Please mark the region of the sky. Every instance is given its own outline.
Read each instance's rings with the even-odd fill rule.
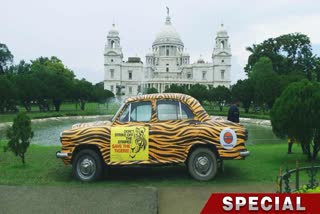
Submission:
[[[103,54],[107,34],[114,22],[120,34],[121,44],[125,60],[130,56],[139,56],[145,62],[145,56],[150,50],[156,35],[164,24],[166,15],[166,6],[170,7],[170,14],[173,26],[175,27],[184,43],[185,48],[191,57],[191,62],[195,62],[201,56],[210,63],[214,44],[214,40],[221,23],[223,23],[229,34],[232,53],[232,62],[231,75],[233,84],[239,79],[246,78],[243,68],[246,64],[249,53],[244,49],[253,44],[260,43],[266,39],[288,33],[300,32],[309,36],[315,54],[320,55],[320,1],[308,0],[193,0],[117,0],[113,1],[107,0],[56,0],[52,1],[42,0],[0,0],[0,43],[5,43],[14,56],[14,63],[18,63],[22,59],[27,61],[35,59],[41,56],[58,56],[68,68],[72,69],[78,78],[85,78],[94,83],[104,80]]]

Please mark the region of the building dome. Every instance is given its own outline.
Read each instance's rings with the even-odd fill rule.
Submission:
[[[200,55],[199,59],[197,61],[198,64],[204,64],[205,62],[201,55]]]
[[[165,25],[162,27],[159,33],[157,33],[155,41],[153,42],[153,46],[157,45],[166,44],[170,44],[183,46],[184,45],[180,37],[180,36],[173,26],[172,27],[170,16],[167,16],[166,19]]]

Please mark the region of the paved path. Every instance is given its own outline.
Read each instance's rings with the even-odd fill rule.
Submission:
[[[157,190],[154,188],[125,188],[85,187],[81,188],[77,187],[57,187],[37,186],[33,187],[17,186],[0,186],[0,214],[19,214],[38,213],[49,214],[53,213],[62,214],[70,214],[74,213],[81,214],[95,213],[96,214],[119,214],[128,213],[151,214],[157,214]]]
[[[158,189],[159,200],[158,202],[159,210],[159,214],[168,214],[172,213],[179,214],[192,214],[199,213],[202,209],[212,193],[223,192],[276,192],[276,183],[271,183],[269,184],[260,184],[236,185],[231,185],[223,186],[219,185],[215,186],[191,187],[162,187]]]
[[[0,186],[0,213],[10,214],[13,213],[43,213],[47,214],[56,213],[68,214],[77,213],[87,213],[120,214],[124,213],[129,214],[133,213],[146,214],[168,214],[172,213],[179,214],[189,214],[200,213],[209,197],[212,193],[223,192],[276,192],[276,186],[273,182],[269,184],[250,184],[238,186],[234,184],[225,186],[219,185],[215,186],[187,187],[159,187],[158,189],[151,187],[124,188],[124,187],[115,188],[103,187],[91,187],[37,186],[32,187],[24,186]]]

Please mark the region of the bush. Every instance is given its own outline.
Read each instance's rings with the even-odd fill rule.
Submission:
[[[302,80],[302,81],[290,84],[276,101],[270,113],[272,127],[275,134],[279,137],[288,137],[296,139],[297,141],[301,143],[308,156],[308,160],[315,160],[320,149],[320,120],[319,122],[320,114],[320,84],[317,82],[311,82],[307,80]]]
[[[320,186],[317,187],[312,189],[308,188],[305,184],[302,188],[295,192],[296,193],[320,193]]]
[[[13,152],[15,155],[20,157],[22,161],[23,164],[25,164],[25,154],[30,143],[30,141],[33,136],[33,132],[31,128],[31,121],[29,117],[24,113],[19,113],[15,119],[14,120],[13,125],[9,128],[8,129],[6,134],[9,141],[7,145],[4,149],[5,152],[9,150]]]

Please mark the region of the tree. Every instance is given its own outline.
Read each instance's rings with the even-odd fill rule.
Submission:
[[[300,72],[304,73],[309,80],[313,79],[313,74],[316,68],[316,57],[312,53],[312,49],[309,37],[303,34],[295,33],[291,34],[282,35],[278,37],[274,38],[270,38],[266,40],[259,44],[254,45],[245,49],[252,53],[248,58],[248,62],[246,66],[245,65],[245,70],[248,74],[252,72],[254,65],[258,62],[261,57],[268,57],[272,62],[273,70],[278,74],[288,74],[291,72]]]
[[[19,113],[15,119],[14,120],[13,124],[7,131],[7,137],[9,140],[8,144],[5,148],[5,151],[9,151],[8,150],[12,151],[15,155],[20,157],[22,161],[23,164],[25,164],[25,154],[32,138],[33,136],[33,132],[31,126],[31,121],[29,117],[24,113]]]
[[[22,60],[18,63],[20,64],[12,65],[7,69],[7,73],[14,74],[26,74],[31,72],[31,64],[26,62],[23,60]]]
[[[317,57],[316,60],[316,79],[319,83],[320,81],[320,57]]]
[[[305,79],[305,75],[303,73],[299,72],[291,72],[290,74],[284,75],[280,75],[278,76],[280,91],[283,92],[285,88],[289,85],[294,82],[298,82],[304,79]]]
[[[19,100],[21,104],[25,107],[27,111],[31,111],[31,102],[37,93],[39,91],[35,88],[36,86],[34,80],[35,79],[31,77],[31,64],[27,63],[23,60],[22,60],[18,63],[20,64],[10,66],[7,70],[6,73],[7,76],[10,77],[10,81],[14,86],[16,90],[16,95],[17,101]]]
[[[191,86],[189,90],[187,92],[189,95],[195,98],[202,104],[204,100],[206,100],[208,97],[208,90],[206,86],[204,85],[202,85],[198,83],[196,84]]]
[[[6,45],[7,44],[4,44],[0,43],[0,75],[5,73],[6,68],[11,64],[13,60],[13,56],[10,51]]]
[[[34,75],[30,73],[26,73],[22,73],[17,75],[15,75],[14,80],[16,87],[18,92],[17,92],[19,99],[21,105],[25,107],[26,111],[30,112],[31,110],[31,105],[32,101],[36,101],[38,98],[41,91],[39,90],[40,86],[39,85],[41,84],[39,79]]]
[[[270,113],[272,127],[275,134],[279,137],[288,137],[296,139],[306,149],[309,160],[315,160],[319,151],[320,147],[320,87],[319,83],[306,80],[301,81],[290,84],[276,101]],[[310,147],[312,147],[312,152]]]
[[[99,82],[93,86],[93,95],[92,100],[99,103],[104,103],[110,98],[114,97],[114,95],[111,91],[107,90],[104,89],[104,84],[103,82]]]
[[[74,75],[72,71],[64,66],[61,60],[54,56],[49,59],[45,57],[41,57],[33,61],[32,62],[31,69],[32,73],[42,82],[38,86],[41,91],[41,93],[38,98],[38,104],[41,111],[42,106],[47,104],[46,101],[47,99],[51,100],[54,106],[56,111],[59,111],[62,103],[65,99],[71,96],[70,92],[72,87],[72,82],[74,79]]]
[[[78,102],[80,102],[80,108],[81,110],[85,110],[85,105],[93,96],[93,88],[92,83],[89,82],[84,79],[79,80],[75,78],[73,88],[73,93],[72,97]]]
[[[152,87],[153,88],[149,88],[145,89],[145,93],[143,94],[151,94],[158,93],[158,90],[157,89]]]
[[[266,105],[271,108],[275,100],[280,94],[280,87],[278,75],[273,71],[272,63],[270,59],[266,57],[261,57],[256,63],[253,68],[251,73],[249,74],[249,78],[251,79],[253,83],[254,95],[254,100],[255,104],[261,107],[262,106]]]
[[[179,93],[186,94],[187,92],[187,88],[184,86],[180,86],[176,84],[171,84],[169,88],[164,91],[166,93]]]
[[[246,113],[248,113],[252,100],[253,102],[254,94],[253,88],[253,83],[251,79],[247,79],[243,80],[238,80],[236,84],[231,87],[231,89],[232,99],[235,101],[241,101]]]
[[[215,88],[210,88],[209,91],[209,100],[211,100],[217,102],[221,112],[225,103],[230,101],[231,97],[231,93],[229,89],[224,86],[219,86]]]
[[[252,47],[246,47],[246,51],[250,52],[250,55],[249,55],[247,64],[244,69],[247,74],[248,75],[251,71],[253,66],[259,59],[262,55],[259,50],[258,45],[254,44],[253,43]]]
[[[14,85],[8,75],[0,75],[0,112],[3,113],[13,108],[11,106],[13,102],[14,104],[14,100],[16,100],[16,95],[17,93]]]

